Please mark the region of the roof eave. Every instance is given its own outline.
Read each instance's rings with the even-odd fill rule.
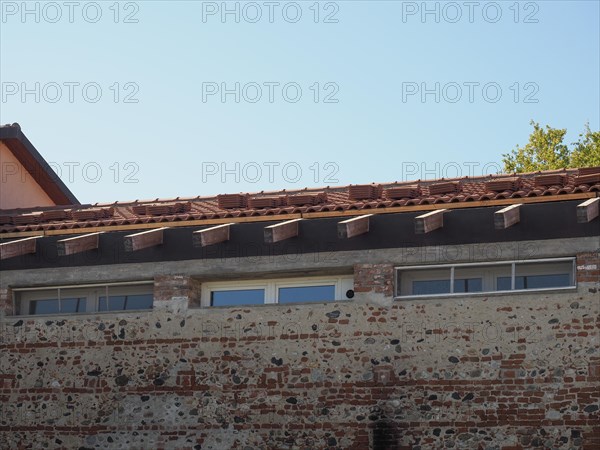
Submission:
[[[19,161],[32,176],[32,177],[44,190],[56,205],[80,205],[79,201],[53,170],[25,135],[18,124],[14,124],[9,126],[0,126],[0,140],[3,141]]]

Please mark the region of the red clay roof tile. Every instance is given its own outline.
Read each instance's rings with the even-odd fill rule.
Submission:
[[[436,195],[450,193],[458,193],[461,188],[460,181],[446,181],[444,182],[434,183],[429,186],[429,191],[430,195]]]
[[[563,186],[567,179],[566,175],[562,174],[549,174],[547,175],[539,175],[534,178],[534,182],[536,187],[548,186],[553,185]]]
[[[584,184],[591,185],[595,184],[600,183],[600,172],[598,173],[592,173],[575,177],[575,184],[578,185]]]
[[[490,180],[485,183],[485,186],[488,191],[495,191],[499,192],[504,191],[515,191],[519,188],[520,184],[520,177],[506,177],[504,178],[499,178]]]
[[[121,202],[100,204],[8,210],[0,211],[0,233],[54,230],[172,222],[181,221],[218,219],[318,212],[337,212],[417,205],[441,205],[454,203],[562,195],[600,191],[600,167],[594,168],[548,171],[525,174],[498,175],[485,177],[389,183],[268,192],[249,194],[245,193],[193,198]]]
[[[381,194],[380,186],[371,184],[369,185],[353,185],[349,186],[348,191],[349,198],[353,200],[367,200],[380,198]]]
[[[387,199],[392,199],[415,198],[421,196],[421,190],[419,185],[410,185],[398,187],[394,187],[385,189],[385,195]]]

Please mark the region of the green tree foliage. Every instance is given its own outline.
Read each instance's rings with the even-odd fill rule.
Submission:
[[[579,135],[579,140],[573,144],[574,148],[571,153],[570,158],[571,156],[570,167],[591,167],[600,166],[600,131],[591,131],[588,122],[585,126],[585,131]]]
[[[589,124],[585,124],[585,131],[579,135],[579,140],[569,146],[563,142],[567,130],[554,128],[547,125],[543,127],[531,120],[533,131],[530,135],[528,143],[522,147],[518,146],[508,154],[503,154],[504,172],[527,172],[575,167],[585,167],[600,166],[600,131],[595,132],[590,129]]]

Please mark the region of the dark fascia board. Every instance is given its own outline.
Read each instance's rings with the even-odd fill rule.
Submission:
[[[43,189],[56,205],[80,205],[79,201],[53,170],[24,134],[18,124],[4,126],[0,126],[0,138],[28,172],[30,173],[32,177]]]
[[[163,243],[131,252],[125,249],[125,238],[131,231],[110,231],[108,227],[99,238],[98,248],[63,256],[59,255],[57,241],[64,239],[62,235],[44,236],[36,241],[36,253],[7,258],[0,262],[0,278],[3,271],[69,267],[107,266],[117,264],[165,263],[171,261],[213,260],[214,273],[226,273],[230,264],[253,265],[261,260],[272,265],[274,271],[278,270],[278,260],[273,258],[283,256],[287,262],[296,263],[299,270],[312,269],[337,265],[344,260],[343,252],[360,251],[370,252],[386,249],[397,249],[395,263],[400,264],[415,255],[430,264],[445,261],[469,260],[473,261],[534,259],[540,257],[537,248],[530,241],[553,240],[563,246],[562,251],[569,253],[570,244],[561,242],[568,238],[598,237],[598,219],[585,223],[577,223],[577,207],[582,201],[573,201],[538,203],[523,205],[520,212],[521,222],[503,230],[495,230],[494,217],[497,207],[458,209],[451,212],[444,219],[444,227],[425,234],[415,234],[414,220],[421,212],[373,215],[370,219],[369,232],[349,239],[339,239],[337,226],[339,218],[319,218],[303,220],[301,235],[274,243],[264,243],[264,227],[281,222],[249,222],[232,227],[229,240],[206,247],[193,247],[193,236],[198,227],[176,227],[164,230]],[[515,243],[502,251],[500,243]],[[313,254],[307,259],[298,259],[301,254]],[[3,240],[0,233],[0,242],[12,242]],[[354,260],[346,260],[350,266]]]

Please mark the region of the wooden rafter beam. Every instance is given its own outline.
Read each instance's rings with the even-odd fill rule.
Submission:
[[[337,224],[338,237],[343,239],[346,238],[351,238],[359,235],[364,234],[369,232],[369,226],[370,218],[373,214],[368,214],[353,218],[342,221]]]
[[[96,232],[75,237],[64,239],[57,241],[57,251],[59,256],[64,256],[78,253],[90,250],[97,249],[99,246],[99,236],[104,232]]]
[[[264,238],[266,243],[273,243],[281,241],[288,239],[292,237],[298,236],[299,232],[299,221],[303,219],[293,219],[269,226],[264,228]]]
[[[227,241],[230,239],[230,227],[234,224],[229,223],[208,228],[200,230],[193,232],[193,245],[196,247],[204,247]]]
[[[128,235],[124,237],[125,250],[128,252],[136,251],[142,249],[159,245],[163,243],[163,232],[168,228],[166,227],[160,228]]]
[[[437,229],[443,227],[443,217],[447,209],[440,209],[415,217],[415,234],[421,234],[428,233]]]
[[[582,203],[577,206],[577,223],[585,223],[589,222],[593,220],[599,216],[600,202],[600,198],[597,197],[589,199]]]
[[[38,238],[43,236],[35,236],[27,238],[4,243],[0,244],[0,260],[2,260],[14,257],[28,254],[32,254],[36,252],[36,243]]]
[[[520,222],[520,214],[521,204],[515,204],[504,208],[494,213],[494,225],[496,230],[504,229],[508,228],[515,224]]]

